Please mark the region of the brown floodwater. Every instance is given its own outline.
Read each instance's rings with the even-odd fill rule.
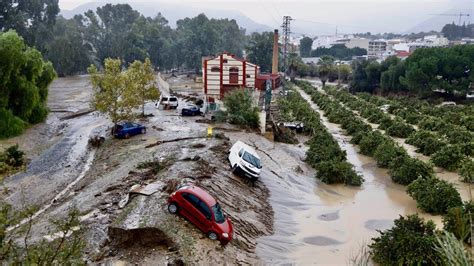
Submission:
[[[315,171],[302,162],[307,148],[303,145],[292,145],[272,142],[257,135],[248,134],[244,136],[240,134],[230,138],[239,138],[256,147],[262,159],[264,168],[260,179],[271,191],[270,201],[275,213],[274,232],[272,236],[259,238],[256,254],[267,263],[324,264],[346,264],[358,253],[362,246],[370,243],[371,238],[380,235],[377,231],[390,228],[393,224],[393,220],[402,215],[418,213],[424,218],[433,220],[438,227],[442,225],[440,216],[434,216],[424,213],[416,207],[416,202],[406,194],[405,187],[392,182],[386,170],[378,167],[372,158],[359,154],[357,147],[349,143],[350,138],[344,135],[338,125],[329,122],[322,116],[322,121],[347,154],[348,161],[352,163],[356,171],[364,177],[365,181],[361,187],[352,187],[341,185],[329,185],[322,183],[314,177]],[[307,101],[311,98],[300,90],[300,92]],[[302,173],[294,170],[298,166],[303,169]],[[322,113],[315,104],[311,104],[315,110]]]

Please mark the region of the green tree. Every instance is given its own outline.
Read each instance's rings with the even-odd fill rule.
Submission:
[[[260,66],[260,70],[263,72],[270,72],[272,68],[272,61],[273,39],[273,32],[264,32],[262,33],[252,33],[249,38],[248,44],[246,48],[247,58],[249,61]]]
[[[225,111],[221,111],[219,115],[221,120],[226,120],[233,124],[235,124],[252,128],[258,128],[259,124],[258,107],[254,106],[253,103],[252,92],[248,90],[242,89],[235,89],[225,94],[223,102],[224,102]]]
[[[471,200],[471,202],[466,202],[461,206],[459,206],[448,209],[447,213],[443,217],[443,222],[444,230],[452,233],[461,241],[465,242],[469,244],[471,240],[471,228],[470,217],[474,212],[474,204]]]
[[[135,79],[122,70],[122,60],[106,58],[104,62],[104,73],[99,73],[96,67],[92,65],[88,68],[88,72],[91,76],[90,77],[94,92],[91,104],[98,111],[107,115],[115,125],[122,120],[127,120],[133,118],[133,109],[141,104],[140,103],[136,90]]]
[[[132,80],[133,90],[137,92],[137,98],[141,105],[142,109],[142,116],[145,117],[145,105],[146,101],[151,100],[159,100],[160,94],[156,84],[155,75],[151,63],[150,59],[146,58],[144,63],[140,61],[135,61],[130,65],[128,69],[127,74],[128,79]]]
[[[41,0],[29,1],[12,0],[8,1],[0,1],[0,31],[7,31],[11,29],[15,30],[19,35],[23,37],[29,46],[34,46],[41,51],[45,52],[45,44],[53,37],[52,33],[52,29],[56,21],[56,17],[60,10],[58,4],[58,0]]]
[[[300,56],[303,57],[309,57],[311,52],[313,41],[313,39],[308,37],[305,37],[300,40]]]
[[[84,264],[82,251],[85,245],[79,227],[80,223],[79,218],[80,213],[78,209],[74,208],[68,211],[67,217],[63,217],[51,220],[53,226],[51,236],[55,237],[51,240],[41,239],[32,244],[31,233],[33,222],[33,216],[36,212],[36,208],[30,207],[19,211],[15,211],[12,206],[0,201],[0,260],[4,263],[10,265],[75,265]],[[17,226],[22,220],[27,220],[23,225]],[[17,243],[21,241],[21,246]]]
[[[334,58],[330,56],[323,56],[318,63],[318,74],[321,81],[324,89],[325,85],[334,66]]]
[[[2,123],[0,123],[0,137],[3,138],[20,134],[23,130],[27,123],[38,123],[44,121],[48,113],[46,103],[48,92],[48,87],[55,77],[55,73],[50,62],[45,62],[40,52],[25,45],[22,38],[14,31],[0,33],[0,75],[0,117]]]
[[[454,186],[446,181],[435,178],[418,178],[409,185],[407,189],[408,194],[417,201],[417,206],[423,210],[430,213],[441,214],[446,213],[448,209],[462,205],[462,201],[459,193]]]
[[[436,237],[436,226],[431,220],[426,222],[416,214],[404,217],[402,216],[394,221],[394,226],[390,229],[381,232],[379,237],[372,238],[373,243],[369,245],[370,250],[373,260],[381,265],[441,265],[441,260],[440,255],[435,251]]]

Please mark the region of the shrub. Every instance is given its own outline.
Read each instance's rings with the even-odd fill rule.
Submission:
[[[392,125],[387,128],[386,131],[387,134],[394,137],[405,138],[406,138],[415,131],[413,127],[397,119],[393,121]]]
[[[4,154],[5,160],[5,162],[9,165],[13,167],[18,167],[23,165],[24,163],[24,152],[19,150],[19,148],[18,144],[11,146],[5,150]]]
[[[375,112],[368,116],[367,120],[371,123],[379,124],[381,121],[385,116],[385,114],[383,112],[379,111],[380,112]]]
[[[377,162],[378,167],[389,167],[390,163],[398,157],[403,156],[408,156],[404,148],[403,148],[391,141],[385,141],[379,145],[376,149],[374,153],[374,157]]]
[[[37,104],[33,109],[31,114],[29,118],[29,122],[32,124],[40,123],[41,122],[45,120],[48,114],[48,109],[44,106],[41,104]]]
[[[346,130],[346,131],[349,135],[353,135],[354,133],[361,132],[366,132],[371,131],[371,127],[359,119],[355,118],[351,119],[347,119],[347,120],[343,125],[342,123],[342,128]]]
[[[474,138],[472,133],[464,129],[465,128],[455,126],[455,127],[450,128],[446,128],[446,129],[441,131],[442,134],[445,135],[449,143],[454,144],[470,143],[470,142],[474,141]]]
[[[360,186],[364,180],[361,176],[357,175],[353,168],[351,164],[345,161],[324,161],[319,164],[316,168],[317,172],[316,177],[320,179],[322,182],[330,184],[337,183],[343,183],[349,185]]]
[[[10,110],[0,109],[0,121],[2,121],[0,124],[0,138],[6,138],[14,136],[20,135],[26,127],[27,124],[24,121],[17,117],[12,114]]]
[[[459,206],[448,209],[447,213],[443,217],[443,226],[445,230],[454,234],[459,240],[464,242],[470,245],[471,238],[470,240],[471,233],[470,214],[474,214],[474,202],[464,202],[463,206]]]
[[[446,145],[443,141],[439,140],[435,134],[431,132],[424,130],[420,130],[413,133],[409,136],[405,142],[412,145],[416,146],[418,148],[417,151],[427,156],[429,156],[434,153],[438,151],[444,146]]]
[[[400,216],[400,218],[395,220],[393,228],[381,232],[379,237],[372,238],[373,243],[369,245],[373,259],[377,264],[384,265],[436,265],[441,264],[441,259],[438,254],[434,249],[436,241],[436,225],[431,221],[426,222],[416,214],[405,217]]]
[[[473,262],[472,258],[470,254],[466,249],[461,241],[460,241],[451,233],[444,231],[443,234],[437,236],[437,243],[435,249],[439,254],[442,259],[444,265],[470,266],[472,266],[472,262]]]
[[[359,144],[360,150],[361,153],[365,155],[372,156],[377,148],[382,142],[386,140],[386,137],[381,133],[377,131],[372,131],[365,134],[363,135],[361,139]]]
[[[438,118],[427,117],[419,121],[418,125],[420,129],[428,130],[433,131],[438,131],[444,128],[445,126],[445,122]]]
[[[389,168],[389,173],[393,181],[399,184],[407,185],[419,178],[428,179],[433,177],[433,170],[431,166],[418,159],[407,156],[400,156],[391,161]]]
[[[258,107],[253,106],[253,101],[252,96],[250,91],[242,89],[235,89],[225,95],[223,102],[226,109],[225,113],[225,117],[230,123],[248,127],[253,128],[258,128],[259,124]]]
[[[462,161],[465,157],[462,151],[462,148],[458,145],[449,145],[444,147],[443,147],[437,152],[432,155],[431,160],[436,166],[441,167],[450,171],[454,171],[460,167]]]
[[[389,128],[391,125],[392,127],[393,121],[389,116],[386,116],[381,119],[379,124],[379,128],[385,130]]]
[[[462,161],[461,165],[462,165],[459,172],[460,177],[463,182],[474,183],[474,161],[471,159],[466,159]]]
[[[419,178],[411,183],[408,187],[407,192],[409,195],[417,201],[417,206],[421,209],[429,213],[439,214],[446,213],[448,209],[462,205],[462,201],[459,193],[453,185],[443,180],[440,180],[436,178]]]

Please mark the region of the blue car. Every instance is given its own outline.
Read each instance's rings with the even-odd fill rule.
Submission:
[[[119,122],[114,129],[113,134],[116,138],[128,138],[131,136],[141,134],[145,134],[146,132],[146,127],[142,125],[136,123],[128,122]]]
[[[201,115],[202,113],[198,107],[194,105],[188,105],[190,106],[183,107],[183,109],[181,111],[182,116],[192,116]]]

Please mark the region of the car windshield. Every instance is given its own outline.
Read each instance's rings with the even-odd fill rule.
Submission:
[[[244,152],[243,157],[242,155],[243,160],[244,160],[249,163],[258,168],[261,168],[260,160],[258,158],[251,154],[247,152]]]
[[[168,101],[168,98],[167,97],[163,97],[162,100],[163,101]]]
[[[177,98],[170,98],[169,101],[173,102],[177,101]]]
[[[220,203],[216,203],[213,207],[212,205],[212,211],[214,215],[216,223],[222,224],[225,220],[225,217],[223,213],[219,204]]]

